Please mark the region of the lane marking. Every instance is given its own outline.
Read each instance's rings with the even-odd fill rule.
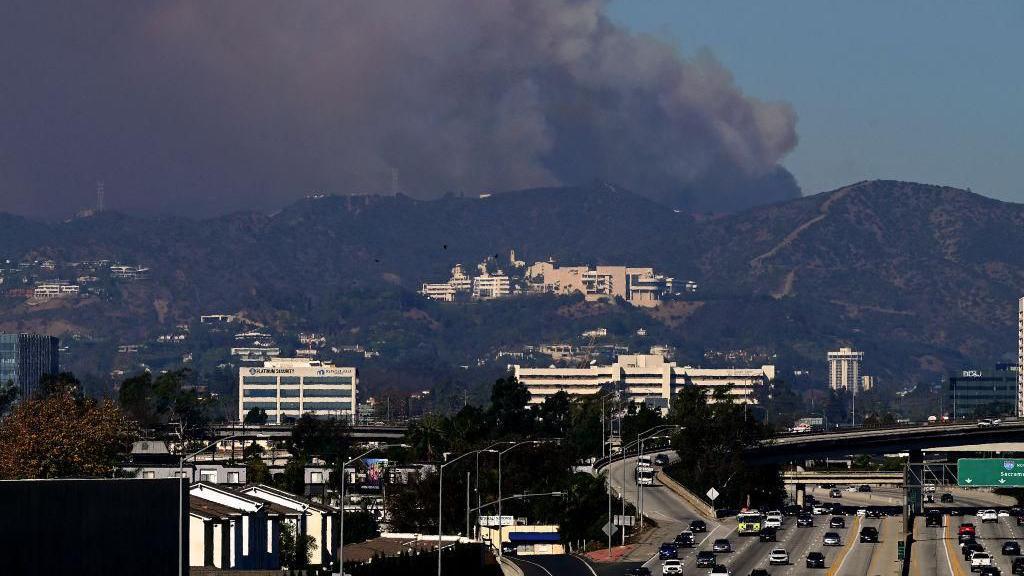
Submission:
[[[856,547],[859,542],[859,536],[858,529],[860,522],[860,518],[855,516],[851,532],[854,536],[849,539],[847,544],[841,549],[828,572],[828,576],[833,576],[838,573],[841,569],[850,552]]]
[[[584,564],[593,576],[597,576],[596,572],[592,566],[587,562],[575,554],[570,556]]]
[[[535,562],[521,558],[516,558],[516,561],[522,561],[537,567],[544,571],[549,576],[554,576],[548,569],[541,565]]]
[[[944,545],[944,549],[948,567],[950,568],[950,573],[954,576],[963,576],[963,573],[958,562],[953,562],[950,555],[951,537],[951,530],[950,530],[952,522],[948,522],[945,528],[943,541]],[[951,521],[953,517],[949,517]],[[955,550],[954,552],[954,558],[955,556]]]

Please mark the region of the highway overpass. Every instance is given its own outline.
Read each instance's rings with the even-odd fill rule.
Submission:
[[[256,425],[224,424],[213,427],[216,437],[221,438],[238,434],[242,438],[252,440],[285,440],[290,438],[293,426],[288,424],[276,425]],[[358,425],[350,427],[350,435],[353,440],[364,442],[399,442],[404,439],[408,428],[404,426],[362,426]]]

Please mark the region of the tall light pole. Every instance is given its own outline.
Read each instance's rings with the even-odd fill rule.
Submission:
[[[622,490],[621,515],[625,518],[626,471],[626,464],[628,447],[638,444],[649,436],[657,433],[666,428],[671,428],[682,429],[682,425],[659,425],[650,428],[638,434],[636,440],[622,447],[622,461],[623,465],[622,480]],[[625,528],[623,527],[621,534],[621,540],[623,546],[625,543]],[[640,491],[638,487],[638,505],[639,507]],[[636,459],[638,463],[639,456],[639,452]]]
[[[502,468],[501,461],[504,454],[518,447],[525,445],[534,445],[546,443],[557,442],[562,439],[547,439],[545,440],[532,440],[519,442],[498,453],[498,519],[499,537],[498,546],[499,558],[503,557],[503,542],[504,536],[502,510]]]
[[[443,507],[443,476],[444,468],[466,457],[477,454],[483,451],[483,449],[466,452],[458,456],[453,459],[443,463],[438,468],[439,474],[438,497],[438,523],[437,546],[437,576],[441,576],[442,570],[442,529]]]
[[[479,459],[480,453],[498,453],[498,451],[492,449],[497,446],[513,443],[512,441],[499,441],[492,444],[481,450],[476,453],[476,467],[475,486],[474,490],[477,496],[477,513],[478,525],[480,513],[479,512],[482,507],[481,502],[481,495],[479,489]],[[478,526],[477,533],[477,537],[479,537],[479,526]]]
[[[181,487],[181,482],[184,478],[184,474],[183,470],[185,461],[195,457],[201,453],[223,441],[232,440],[243,436],[242,433],[225,437],[208,444],[202,448],[189,454],[181,456],[179,463],[178,477],[179,483],[178,530],[178,572],[179,576],[184,576],[184,568],[182,559],[183,551],[183,539],[182,535],[183,527],[183,511],[184,505]],[[187,485],[191,485],[191,477],[190,479]]]
[[[385,444],[369,449],[362,453],[347,461],[343,461],[340,472],[341,474],[341,507],[339,533],[340,542],[337,556],[338,560],[339,570],[338,575],[344,576],[344,526],[345,504],[345,470],[347,466],[380,449],[401,447],[399,448],[405,448],[410,447],[406,444]]]

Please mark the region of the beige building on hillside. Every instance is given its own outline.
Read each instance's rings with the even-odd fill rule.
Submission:
[[[843,347],[836,351],[829,351],[827,355],[829,366],[829,383],[832,390],[844,389],[856,393],[861,384],[861,366],[864,354],[847,347]]]
[[[607,298],[619,297],[636,306],[651,307],[659,305],[662,295],[672,290],[674,279],[655,274],[653,269],[648,267],[598,266],[592,269],[586,266],[560,267],[551,262],[537,262],[527,269],[526,278],[534,291],[562,294],[582,293],[587,301],[595,301]]]
[[[609,366],[593,366],[582,368],[532,368],[517,365],[513,367],[514,375],[531,393],[530,404],[542,404],[547,397],[563,390],[571,395],[591,395],[599,393],[605,385],[621,389],[631,402],[643,402],[655,407],[668,407],[672,398],[686,386],[700,386],[711,392],[721,389],[733,402],[756,404],[755,392],[775,378],[775,366],[767,365],[756,368],[701,368],[678,365],[657,354],[639,354],[635,355],[620,355],[615,363]]]

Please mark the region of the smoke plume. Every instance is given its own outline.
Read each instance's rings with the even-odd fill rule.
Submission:
[[[402,193],[424,198],[451,192],[475,193],[606,180],[675,206],[730,210],[798,195],[800,189],[778,161],[796,145],[795,114],[786,104],[761,102],[742,93],[726,70],[708,53],[686,58],[664,42],[627,31],[607,18],[603,0],[302,0],[120,2],[104,0],[70,4],[45,0],[7,0],[0,9],[0,210],[53,215],[91,204],[95,180],[105,180],[108,205],[122,210],[196,214],[248,208],[271,208],[308,193]]]

